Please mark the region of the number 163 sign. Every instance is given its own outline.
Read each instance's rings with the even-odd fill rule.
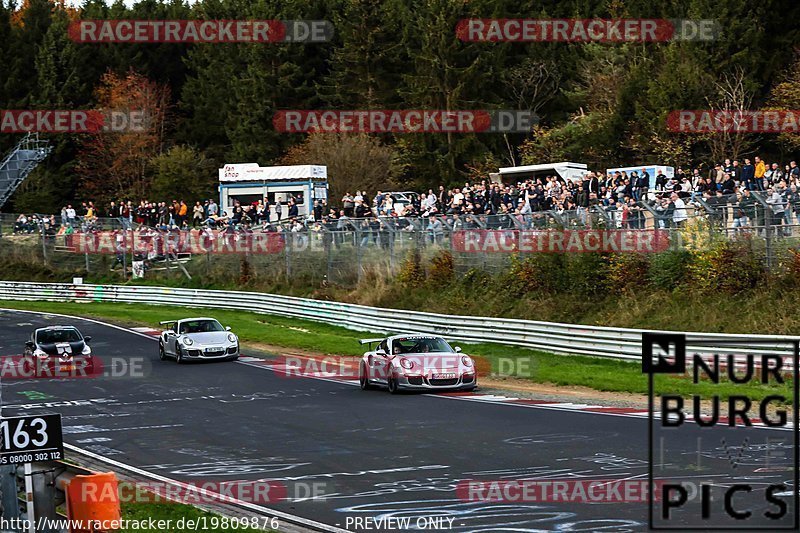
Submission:
[[[60,414],[50,414],[22,417],[0,418],[0,465],[14,464],[63,459],[63,440]]]

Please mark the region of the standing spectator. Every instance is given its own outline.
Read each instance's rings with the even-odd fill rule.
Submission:
[[[440,243],[442,238],[443,232],[443,226],[440,220],[435,216],[430,216],[427,228],[431,242],[431,243],[436,244]]]
[[[74,226],[76,218],[76,212],[72,205],[70,204],[66,208],[67,224],[70,226]]]
[[[758,184],[755,178],[755,167],[751,163],[749,158],[745,158],[744,164],[741,168],[740,176],[739,180],[740,180],[743,186],[751,190],[761,190],[758,188]]]
[[[777,163],[772,163],[770,170],[765,175],[768,179],[769,183],[773,184],[782,181],[784,178],[784,172]]]
[[[213,198],[211,198],[210,200],[209,198],[208,209],[208,216],[211,217],[217,216],[219,213],[219,208],[218,206]]]
[[[169,221],[169,211],[167,207],[166,202],[160,202],[158,206],[157,219],[157,225],[162,226],[166,225]]]
[[[743,194],[740,192],[736,192],[736,201],[733,207],[733,226],[734,230],[738,232],[740,227],[741,228],[747,227],[748,223],[748,217],[743,205]]]
[[[182,227],[188,218],[188,207],[183,199],[182,201],[181,199],[178,211],[178,218],[177,222],[179,227]]]
[[[344,213],[348,218],[352,218],[354,213],[355,202],[353,196],[348,192],[346,192],[342,199],[342,204]]]
[[[288,216],[290,220],[298,217],[299,213],[299,209],[294,198],[290,198],[288,206]]]
[[[755,156],[755,166],[754,175],[757,182],[758,182],[762,188],[764,183],[764,178],[767,170],[766,166],[763,160],[759,156]]]
[[[785,207],[784,200],[781,194],[781,190],[779,185],[768,188],[768,194],[766,202],[770,205],[772,213],[771,224],[774,226],[782,225],[783,223]],[[776,231],[776,235],[781,236],[783,235],[782,230]]]
[[[798,192],[798,188],[796,184],[791,184],[789,192],[787,196],[787,201],[797,219],[797,223],[800,224],[800,192]],[[790,224],[792,223],[790,218]]]
[[[800,167],[798,167],[796,161],[791,161],[789,167],[788,177],[795,181],[800,180]]]
[[[437,197],[438,203],[438,210],[442,212],[447,209],[450,203],[450,197],[448,192],[444,187],[440,185]]]
[[[681,198],[675,192],[671,196],[671,200],[674,207],[674,211],[672,217],[674,223],[676,227],[680,228],[688,218],[685,204]]]
[[[254,219],[256,224],[263,224],[266,220],[266,214],[264,205],[263,200],[258,200],[258,201],[255,207],[255,214]]]
[[[749,224],[757,226],[761,225],[761,220],[759,220],[758,211],[756,203],[756,199],[752,195],[750,190],[746,188],[742,190],[742,196],[740,201],[739,199],[739,205],[743,211],[743,215],[747,218]]]
[[[650,186],[650,178],[649,174],[645,168],[641,168],[642,172],[638,179],[637,183],[638,197],[636,197],[636,201],[641,201],[647,198],[647,193]]]
[[[667,180],[667,177],[660,169],[655,181],[655,187],[656,191],[664,191]]]
[[[203,207],[198,200],[193,208],[192,223],[192,227],[196,228],[200,226],[204,218],[204,211],[205,211]]]
[[[275,210],[276,218],[277,222],[280,222],[282,215],[282,202],[278,199],[276,197],[275,206]]]

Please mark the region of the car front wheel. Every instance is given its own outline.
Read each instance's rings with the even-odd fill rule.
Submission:
[[[399,387],[398,382],[396,377],[393,376],[388,379],[388,388],[390,393],[393,394],[398,394],[399,392]]]
[[[368,372],[365,364],[362,362],[360,366],[359,373],[359,383],[361,390],[369,390],[373,388],[368,378]]]
[[[163,361],[166,360],[166,355],[163,343],[159,341],[159,359]]]
[[[176,350],[176,363],[180,364],[184,363],[183,355],[183,351],[181,347],[179,345]]]

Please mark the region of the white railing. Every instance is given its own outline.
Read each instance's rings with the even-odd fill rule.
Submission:
[[[253,292],[192,289],[163,287],[15,282],[0,281],[0,300],[20,300],[131,303],[184,306],[198,308],[232,309],[312,320],[356,330],[380,333],[402,333],[415,332],[441,335],[450,339],[473,343],[488,342],[524,347],[559,353],[591,355],[626,360],[641,360],[641,330],[578,325],[514,319],[437,314],[366,306]],[[747,353],[792,356],[788,343],[795,341],[793,337],[770,335],[734,335],[692,332],[685,333],[694,353],[743,353],[742,347],[748,344]],[[722,341],[706,348],[698,344],[704,340]],[[756,347],[752,346],[753,341],[762,342]]]

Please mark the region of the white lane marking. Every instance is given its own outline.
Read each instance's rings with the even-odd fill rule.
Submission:
[[[91,425],[87,425],[67,426],[63,427],[63,434],[69,434],[96,433],[108,432],[129,431],[152,429],[159,429],[166,428],[183,427],[183,424],[167,424],[163,425],[157,425],[116,428],[102,428]]]
[[[603,408],[603,406],[598,405],[584,404],[567,402],[565,403],[557,402],[559,403],[543,403],[537,405],[548,407],[557,407],[565,409],[586,409]]]
[[[158,481],[177,486],[200,493],[211,498],[219,497],[219,494],[201,487],[194,486],[129,465],[125,463],[108,458],[71,444],[64,443],[65,448],[82,454],[109,465]],[[349,531],[333,526],[298,516],[240,500],[226,495],[225,500],[247,509],[260,513],[282,518],[293,523],[336,533],[350,533]]]

